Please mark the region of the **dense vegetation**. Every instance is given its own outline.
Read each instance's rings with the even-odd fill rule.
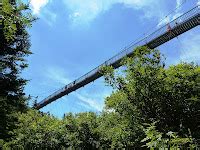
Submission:
[[[33,19],[30,13],[24,10],[28,10],[28,6],[21,3],[11,5],[8,0],[4,0],[3,6],[4,24],[0,48],[0,76],[0,148],[9,149],[62,149],[66,148],[91,150],[94,149],[107,149],[111,148],[120,149],[142,149],[153,148],[184,149],[189,146],[192,150],[199,144],[200,132],[200,66],[193,63],[182,63],[175,65],[165,67],[165,60],[158,50],[145,47],[139,47],[134,50],[134,54],[130,57],[125,58],[122,63],[124,67],[117,71],[108,66],[102,67],[101,71],[104,75],[106,84],[113,87],[113,93],[105,99],[105,109],[99,114],[91,112],[87,112],[75,114],[69,113],[64,115],[61,120],[51,115],[43,113],[28,107],[27,104],[28,99],[23,90],[27,82],[19,76],[22,69],[27,67],[24,57],[32,53],[29,50],[30,47],[29,36],[26,30],[30,26]]]
[[[200,132],[200,122],[199,118],[200,100],[200,67],[192,63],[181,63],[177,65],[166,68],[158,50],[154,50],[143,47],[136,48],[132,57],[126,58],[123,62],[125,66],[123,70],[119,73],[114,72],[112,67],[105,67],[101,69],[105,76],[105,81],[114,88],[113,92],[110,96],[106,98],[104,111],[99,115],[92,112],[88,112],[76,114],[67,114],[61,119],[56,118],[48,114],[45,114],[31,109],[24,113],[18,113],[19,121],[17,127],[13,132],[13,136],[10,141],[4,144],[5,147],[22,148],[28,149],[32,148],[43,149],[55,149],[71,147],[78,149],[116,148],[137,149],[147,147],[154,148],[167,147],[172,149],[177,147],[184,148],[189,147],[194,148],[198,143]]]
[[[24,58],[24,57],[32,53],[29,50],[30,47],[29,36],[26,30],[31,24],[33,19],[29,13],[25,13],[26,10],[28,10],[28,6],[21,3],[15,3],[14,1],[9,3],[9,0],[3,0],[3,6],[1,12],[3,16],[3,27],[0,32],[1,32],[0,55],[0,139],[7,140],[11,137],[11,131],[16,127],[17,119],[16,112],[22,111],[26,110],[26,106],[27,98],[25,98],[25,94],[23,90],[25,85],[27,81],[19,76],[20,72],[28,66]]]

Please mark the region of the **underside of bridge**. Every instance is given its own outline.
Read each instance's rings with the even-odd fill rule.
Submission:
[[[138,47],[139,46],[146,46],[149,48],[153,49],[163,44],[180,35],[187,31],[200,25],[200,6],[197,6],[192,9],[160,28],[151,34],[145,37],[141,40],[133,44],[132,44],[116,55],[86,74],[75,80],[59,90],[49,96],[40,102],[36,104],[35,109],[40,109],[45,106],[54,101],[84,86],[97,79],[101,77],[102,75],[100,72],[100,68],[103,66],[113,66],[115,69],[121,66],[121,61],[124,57],[129,56],[133,53],[134,48]]]

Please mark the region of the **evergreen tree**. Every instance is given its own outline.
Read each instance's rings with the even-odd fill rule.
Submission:
[[[11,132],[15,127],[17,120],[16,112],[23,111],[26,109],[26,104],[27,98],[25,98],[24,87],[27,81],[19,76],[22,70],[28,66],[24,57],[32,53],[30,51],[30,46],[29,35],[26,29],[31,26],[31,24],[34,19],[31,15],[28,5],[24,4],[24,3],[13,0],[12,1],[6,0],[2,0],[2,24],[0,44],[0,139],[7,140],[11,137]]]

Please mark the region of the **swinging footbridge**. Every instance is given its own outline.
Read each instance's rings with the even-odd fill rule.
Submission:
[[[196,27],[200,25],[200,6],[198,5],[182,15],[168,23],[163,26],[152,33],[144,37],[143,39],[131,44],[125,48],[125,49],[114,56],[100,65],[84,75],[70,83],[65,86],[52,94],[34,106],[36,109],[40,109],[54,101],[64,96],[69,94],[74,91],[80,88],[101,77],[102,75],[100,72],[101,67],[104,66],[111,66],[116,69],[120,67],[121,65],[120,61],[121,62],[124,57],[131,56],[131,55],[136,47],[141,46],[146,46],[151,49],[153,49],[165,43],[191,29]]]

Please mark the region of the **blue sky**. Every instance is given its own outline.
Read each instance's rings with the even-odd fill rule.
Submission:
[[[152,32],[160,26],[168,22],[177,16],[181,15],[185,11],[197,5],[200,1],[196,0],[188,0],[180,7],[185,0],[108,0],[62,0],[58,1],[54,0],[30,0],[30,4],[34,15],[40,18],[33,26],[30,30],[31,40],[32,45],[31,49],[34,54],[27,58],[30,67],[22,73],[25,78],[30,80],[25,89],[26,95],[38,96],[38,102],[50,94],[79,77],[88,72],[108,59],[139,37],[143,36],[147,33]],[[104,106],[104,100],[112,91],[111,87],[106,87],[102,78],[52,103],[41,110],[45,112],[48,111],[58,117],[62,117],[64,113],[71,112],[78,113],[76,112],[91,111],[98,112],[102,110]],[[161,46],[159,48],[163,54],[167,57],[167,64],[176,64],[182,61],[193,61],[199,63],[200,57],[199,45],[200,43],[200,29],[198,27]],[[176,8],[178,7],[173,13],[166,17],[164,17]]]

